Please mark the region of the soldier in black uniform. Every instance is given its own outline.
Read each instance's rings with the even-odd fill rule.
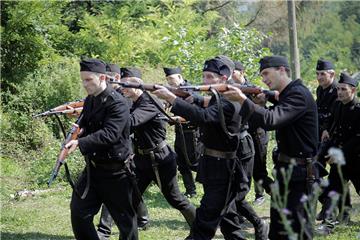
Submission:
[[[244,192],[240,192],[233,202],[231,204],[220,224],[220,227],[225,239],[238,239],[241,234],[240,223],[244,221],[244,217],[252,223],[255,229],[255,239],[258,240],[267,239],[268,230],[268,226],[257,214],[250,204],[245,200],[244,196],[246,196],[251,186],[251,179],[253,175],[254,159],[255,151],[252,136],[248,133],[249,125],[247,121],[243,119],[241,126],[239,136],[239,145],[237,151],[237,156],[246,175],[248,180],[248,189],[244,189]],[[231,71],[236,74],[236,64],[240,64],[238,62],[231,65]],[[218,57],[229,62],[233,60],[223,55]],[[232,74],[232,79],[236,82],[237,80]],[[245,85],[245,81],[239,84]]]
[[[166,122],[161,119],[162,115],[158,107],[162,107],[161,103],[156,99],[151,99],[149,94],[139,89],[123,88],[122,90],[125,96],[133,100],[133,105],[130,112],[131,131],[134,135],[133,143],[135,156],[134,159],[139,189],[141,194],[145,191],[153,180],[158,185],[162,193],[170,205],[180,211],[190,227],[195,217],[195,208],[180,191],[177,182],[176,155],[166,142]],[[126,82],[143,83],[135,68],[122,68],[122,76],[121,81]]]
[[[93,222],[93,218],[100,209],[101,205],[105,204],[113,217],[120,231],[121,239],[138,239],[136,216],[133,206],[133,185],[127,170],[131,152],[129,135],[130,131],[129,110],[124,98],[111,87],[106,85],[106,78],[105,74],[106,70],[105,63],[96,59],[83,60],[80,64],[80,74],[84,87],[88,94],[88,96],[85,100],[82,116],[79,126],[83,131],[78,140],[72,140],[66,145],[70,152],[74,151],[78,145],[87,162],[87,171],[84,171],[78,182],[76,189],[79,191],[73,191],[71,202],[71,218],[73,230],[76,239],[99,239]],[[77,193],[83,191],[87,193],[85,198],[80,197]]]
[[[196,188],[194,178],[192,174],[192,170],[196,171],[198,159],[201,153],[201,149],[200,134],[198,126],[190,123],[179,123],[182,125],[176,124],[175,127],[175,139],[174,148],[177,155],[177,162],[179,171],[182,176],[184,185],[186,190],[185,195],[190,198],[196,196]],[[185,86],[190,85],[187,80],[184,80],[181,74],[181,70],[178,66],[177,68],[164,68],[164,72],[166,76],[167,81],[169,85],[174,87]]]
[[[290,211],[288,216],[292,228],[299,238],[303,230],[303,239],[311,239],[312,235],[311,224],[308,220],[304,210],[304,206],[300,200],[303,195],[310,194],[311,181],[315,176],[313,164],[313,159],[317,151],[318,136],[317,132],[318,126],[318,120],[316,104],[309,90],[302,84],[300,79],[292,81],[290,78],[290,71],[288,62],[286,58],[281,56],[271,56],[260,59],[260,73],[264,82],[270,89],[279,91],[278,102],[271,109],[266,109],[255,104],[244,94],[237,88],[229,86],[230,90],[224,93],[227,98],[238,101],[242,104],[240,115],[243,116],[251,114],[249,121],[267,130],[276,130],[276,137],[279,153],[278,157],[274,163],[274,167],[277,171],[276,179],[279,183],[280,192],[283,196],[285,185],[283,179],[280,173],[281,168],[288,169],[291,159],[295,160],[296,164],[293,169],[289,184],[287,203],[286,208]],[[278,240],[294,237],[285,232],[284,224],[280,221],[279,213],[276,208],[271,208],[270,213],[271,220],[269,238]],[[301,229],[301,223],[305,222],[305,229]],[[265,97],[263,94],[257,97]]]
[[[113,225],[113,220],[108,210],[105,205],[102,205],[100,220],[97,226],[97,230],[100,240],[106,240],[110,238],[112,225]],[[142,230],[146,228],[146,224],[148,223],[148,218],[147,209],[145,204],[140,204],[137,210],[138,228]],[[116,64],[107,63],[106,66],[106,71],[107,77],[114,81],[114,80],[120,82],[121,76],[121,71],[119,66]],[[116,84],[110,84],[114,89],[123,96],[120,85]],[[127,104],[131,109],[132,103],[131,99],[125,98]]]
[[[323,136],[323,131],[329,128],[332,122],[333,118],[331,111],[331,109],[335,102],[337,98],[337,94],[335,76],[335,68],[333,64],[329,61],[324,61],[326,60],[319,59],[317,63],[316,70],[317,79],[319,84],[318,88],[316,90],[316,95],[317,97],[316,102],[318,110],[319,126],[319,137],[321,141],[326,141],[329,137],[325,132]]]
[[[240,106],[238,103],[230,102],[221,96],[214,94],[211,98],[207,107],[193,105],[177,97],[165,88],[163,88],[153,93],[172,104],[171,112],[199,125],[203,134],[203,142],[205,147],[203,156],[199,160],[197,180],[203,184],[204,192],[200,207],[196,210],[196,218],[191,230],[190,234],[186,239],[210,239],[214,237],[217,228],[230,203],[235,199],[239,192],[245,193],[248,188],[248,181],[240,163],[237,157],[237,148],[239,144],[239,135],[241,123],[241,118],[239,114]],[[226,83],[232,72],[227,64],[218,57],[205,61],[203,72],[203,78],[204,84]],[[244,239],[240,234],[236,237]]]
[[[319,143],[320,151],[326,150],[321,148],[326,148],[327,142],[329,139],[329,135],[327,129],[329,129],[333,120],[333,116],[331,111],[337,98],[337,94],[335,76],[335,68],[333,64],[329,61],[319,59],[316,66],[316,72],[317,78],[319,85],[316,90],[316,94],[317,98],[316,101],[318,110],[319,124],[319,133],[320,145]],[[319,221],[325,219],[325,208],[327,207],[323,207],[319,213],[316,218]],[[326,163],[326,159],[325,159],[319,155],[318,159],[325,167]],[[325,194],[322,194],[319,198],[319,200],[322,204],[326,198]]]
[[[269,139],[268,134],[263,128],[254,126],[250,121],[248,130],[253,140],[255,152],[253,170],[253,176],[255,183],[254,187],[255,191],[255,199],[253,203],[256,205],[260,205],[265,202],[264,189],[265,189],[267,193],[270,193],[270,186],[273,182],[271,178],[268,175],[266,164],[267,154],[267,147]],[[243,65],[238,61],[234,61],[235,65],[235,69],[232,78],[235,83],[252,86],[245,76],[245,69]],[[265,107],[266,102],[261,102],[263,103],[258,103],[258,105]]]
[[[337,165],[340,164],[344,179],[345,182],[352,181],[357,193],[360,195],[360,126],[360,104],[356,96],[357,81],[352,78],[348,74],[342,73],[337,87],[338,101],[336,101],[332,112],[333,122],[327,131],[330,138],[325,150],[318,155],[323,155],[324,159],[330,164],[329,185],[325,190],[324,193],[325,198],[322,200],[325,216],[323,223],[317,230],[323,234],[329,234],[334,227],[335,221],[334,213],[330,212],[331,206],[331,199],[328,195],[330,191],[335,191],[341,195],[344,194],[344,187],[348,188],[347,186],[343,186],[338,170]],[[351,206],[348,190],[345,199],[345,209],[341,209],[343,203],[339,200],[339,211],[343,211],[344,215],[337,219],[340,221],[349,222],[350,219],[349,210]],[[333,146],[342,150],[345,158],[345,162],[338,162],[332,157],[327,155],[327,150]]]

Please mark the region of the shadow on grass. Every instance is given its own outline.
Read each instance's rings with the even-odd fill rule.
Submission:
[[[69,239],[73,240],[75,238],[72,236],[63,236],[46,234],[33,232],[25,233],[18,233],[4,232],[0,232],[1,239],[12,240],[71,240]]]

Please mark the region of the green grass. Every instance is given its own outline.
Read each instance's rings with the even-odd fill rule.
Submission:
[[[33,240],[58,239],[74,239],[71,227],[69,206],[71,193],[71,189],[66,183],[60,183],[56,184],[52,187],[53,191],[31,197],[22,198],[15,200],[11,197],[16,191],[26,189],[27,175],[23,165],[9,159],[1,158],[1,185],[0,189],[1,203],[1,239],[8,240],[35,239]],[[158,190],[156,186],[152,185],[147,191],[145,195],[145,200],[148,207],[151,220],[151,225],[148,230],[140,232],[140,239],[149,240],[162,239],[167,240],[184,239],[187,235],[189,231],[187,224],[180,213],[176,210],[170,207]],[[337,227],[335,233],[327,237],[316,237],[315,239],[333,240],[338,239],[350,240],[351,239],[359,239],[360,227],[360,199],[351,188],[353,205],[352,220],[350,225]],[[264,205],[255,208],[259,215],[269,220],[269,213],[270,197],[266,195],[266,201]],[[248,222],[243,225],[244,231],[244,235],[249,239],[253,239],[253,231],[252,227]],[[202,193],[202,187],[198,183],[197,188],[199,193],[197,197],[190,200],[198,207]],[[118,230],[114,226],[112,240],[118,239]],[[247,197],[250,202],[254,199],[253,189]],[[222,239],[222,234],[218,231],[215,238]],[[183,192],[184,190],[182,183],[180,180],[180,187]],[[95,223],[98,223],[98,216],[96,216]]]

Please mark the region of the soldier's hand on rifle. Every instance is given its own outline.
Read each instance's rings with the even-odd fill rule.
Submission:
[[[261,93],[252,98],[253,102],[261,106],[265,106],[266,104],[267,98],[265,94],[263,93]]]
[[[226,99],[233,101],[239,101],[242,105],[247,98],[245,94],[238,88],[234,87],[230,85],[228,85],[228,90],[222,93]]]
[[[328,140],[330,136],[329,135],[328,131],[326,130],[325,129],[322,133],[321,140],[323,142]]]
[[[193,96],[191,95],[184,100],[189,103],[194,103],[195,100]]]
[[[165,100],[171,104],[173,104],[173,103],[177,97],[176,95],[171,92],[166,88],[160,85],[156,85],[157,89],[156,91],[152,92],[155,95],[160,98]]]
[[[68,151],[69,155],[71,153],[77,148],[78,144],[78,140],[72,140],[68,142],[65,146],[68,150],[69,148],[69,153]]]

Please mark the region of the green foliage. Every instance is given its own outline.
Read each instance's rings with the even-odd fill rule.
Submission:
[[[255,29],[247,29],[242,27],[235,23],[232,27],[228,28],[223,28],[221,32],[218,37],[218,42],[219,48],[224,52],[222,53],[228,56],[232,59],[239,61],[243,64],[246,69],[246,73],[250,78],[252,82],[260,83],[258,71],[258,63],[261,58],[267,55],[271,55],[270,50],[267,48],[262,47],[262,43],[267,36],[263,34]]]
[[[75,59],[66,58],[60,59],[60,58],[51,63],[43,64],[42,68],[29,75],[20,83],[15,88],[17,94],[13,94],[9,91],[2,93],[8,101],[3,105],[2,112],[2,119],[0,127],[1,135],[1,150],[2,156],[16,159],[18,162],[26,165],[33,183],[40,184],[45,183],[50,173],[60,148],[60,144],[59,140],[63,138],[57,123],[52,118],[44,119],[33,119],[32,115],[49,109],[68,101],[80,98],[82,94],[78,74],[78,61]],[[65,127],[69,127],[70,122],[75,120],[65,120]]]
[[[57,53],[53,46],[60,40],[59,36],[66,32],[66,28],[58,22],[60,18],[58,8],[63,3],[48,1],[37,1],[15,2],[6,1],[2,3],[1,13],[7,17],[1,21],[1,29],[2,33],[1,46],[2,77],[4,78],[3,84],[4,88],[13,90],[14,84],[21,83],[27,75],[42,66],[43,62],[51,59]]]
[[[358,17],[354,11],[348,11],[351,5],[356,10],[355,3],[345,2],[336,2],[326,3],[324,2],[321,10],[321,14],[316,18],[310,17],[316,24],[307,22],[305,18],[309,15],[318,13],[318,11],[312,10],[310,4],[308,15],[304,15],[301,19],[305,24],[300,25],[298,32],[301,63],[301,72],[302,78],[306,80],[310,86],[315,87],[317,83],[314,81],[315,77],[315,69],[316,63],[319,58],[323,58],[332,61],[335,65],[337,73],[344,71],[352,73],[359,71],[360,61],[360,52],[358,48],[360,44],[359,35],[360,37],[360,23],[357,21]]]

